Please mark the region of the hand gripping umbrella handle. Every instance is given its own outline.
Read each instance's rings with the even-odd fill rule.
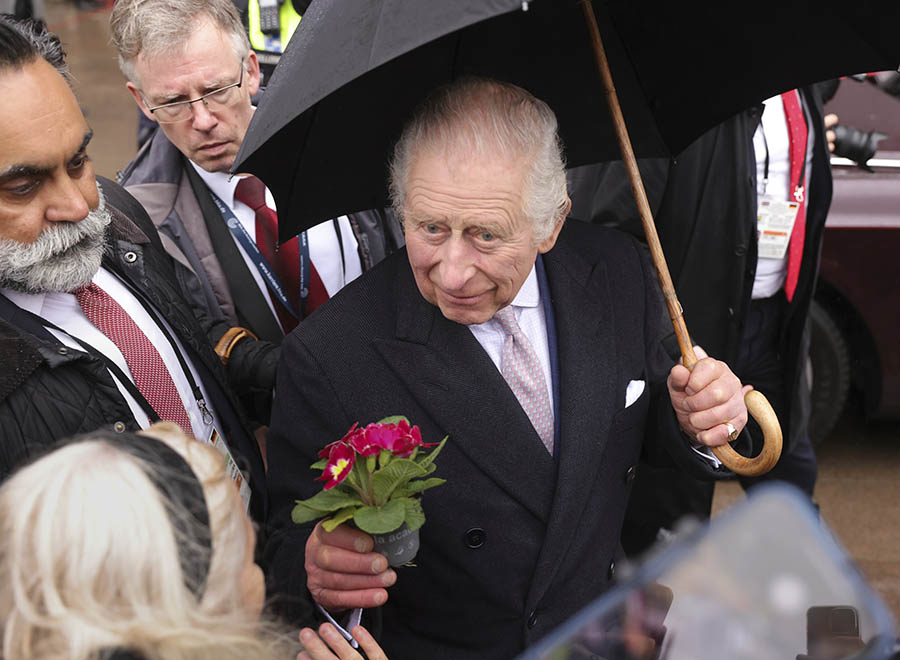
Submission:
[[[657,233],[649,204],[618,99],[593,9],[591,0],[582,0],[582,8],[584,12],[610,112],[615,128],[620,148],[641,218],[649,248],[679,345],[685,366],[692,370],[697,361],[684,320],[682,307],[677,298]],[[752,390],[745,395],[745,403],[751,416],[758,422],[763,432],[764,445],[759,455],[751,459],[739,454],[728,444],[713,448],[714,453],[724,465],[736,473],[745,476],[759,476],[769,471],[779,459],[782,448],[782,432],[777,418],[767,399],[759,392]]]

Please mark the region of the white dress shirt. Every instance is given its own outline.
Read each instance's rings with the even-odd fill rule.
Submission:
[[[221,427],[212,409],[212,422],[206,421],[172,345],[158,325],[124,283],[112,273],[101,267],[91,280],[113,298],[136,323],[159,353],[173,381],[190,420],[194,436],[199,440],[208,441],[216,429],[221,437]],[[74,338],[80,339],[104,355],[120,368],[125,375],[133,379],[125,358],[113,342],[87,319],[73,293],[26,294],[5,288],[2,293],[17,306],[53,323],[65,332],[47,328],[64,345],[82,351],[82,347]],[[138,402],[111,370],[113,379],[139,426],[144,429],[150,425],[150,420]],[[209,406],[208,395],[199,376],[171,328],[166,325],[168,330]]]
[[[358,253],[358,244],[348,218],[342,215],[338,220],[341,232],[341,240],[339,241],[332,221],[324,222],[307,230],[310,257],[330,297],[334,295],[345,285],[363,273]],[[225,172],[208,172],[193,162],[189,161],[212,192],[230,208],[255,243],[256,237],[255,211],[234,198],[234,193],[240,179],[240,175],[233,176]],[[251,257],[236,239],[234,240],[258,287],[262,292],[273,315],[277,318],[270,292]],[[270,191],[266,188],[266,203],[272,210],[276,210],[275,201]],[[340,255],[343,246],[343,261]]]
[[[777,95],[764,101],[764,109],[761,119],[753,138],[757,172],[757,193],[774,195],[784,200],[792,199],[792,192],[790,188],[790,142],[782,97]],[[788,253],[781,259],[759,257],[752,292],[752,299],[768,298],[777,293],[784,285],[787,273]],[[808,183],[812,166],[813,149],[815,134],[811,119],[801,96],[801,101],[808,128],[806,163],[804,174],[806,189],[806,200],[810,199]],[[764,184],[765,162],[767,150],[769,158],[768,183]]]
[[[535,265],[531,271],[511,304],[515,312],[516,319],[537,354],[543,370],[552,412],[555,414],[553,391],[553,383],[550,360],[549,342],[544,311],[541,300]],[[499,321],[493,318],[484,323],[468,326],[475,338],[485,350],[499,371],[500,370],[503,347],[507,336]]]

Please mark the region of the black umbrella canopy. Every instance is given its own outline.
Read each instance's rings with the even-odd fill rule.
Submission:
[[[569,0],[314,0],[292,39],[253,118],[235,165],[235,171],[256,173],[270,187],[278,203],[282,240],[333,216],[387,205],[387,164],[394,141],[417,104],[434,87],[465,75],[487,76],[518,84],[549,103],[556,113],[570,166],[620,158],[580,2]],[[893,30],[899,11],[894,0],[835,1],[759,0],[738,6],[719,1],[641,2],[637,0],[595,0],[595,10],[634,150],[639,157],[675,155],[710,127],[747,107],[786,89],[841,75],[894,68],[900,63],[900,39]]]

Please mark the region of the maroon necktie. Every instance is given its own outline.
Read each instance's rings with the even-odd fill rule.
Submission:
[[[177,423],[185,433],[193,437],[193,431],[189,417],[170,374],[162,358],[152,343],[127,312],[110,296],[96,284],[92,283],[73,292],[88,320],[113,342],[124,357],[136,386],[161,419]]]
[[[805,170],[808,136],[808,131],[799,95],[796,89],[781,95],[783,102],[788,131],[790,147],[790,185],[791,197],[799,206],[789,245],[787,274],[785,284],[786,300],[791,301],[797,287],[802,259],[805,235],[805,182],[800,180],[801,173]]]
[[[262,255],[275,272],[295,310],[300,311],[300,274],[299,241],[297,236],[278,246],[278,221],[276,213],[267,206],[265,199],[265,186],[261,180],[254,176],[248,176],[240,179],[235,190],[235,198],[255,211],[256,243]],[[323,283],[313,264],[310,261],[310,279],[304,312],[306,317],[329,298]],[[286,335],[298,324],[298,320],[276,300],[272,300],[277,312]]]

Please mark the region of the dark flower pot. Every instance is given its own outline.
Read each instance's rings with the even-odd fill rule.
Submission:
[[[385,534],[372,534],[374,541],[374,550],[386,556],[390,566],[397,567],[410,562],[416,555],[419,548],[419,530],[409,530],[405,523],[395,531]]]

